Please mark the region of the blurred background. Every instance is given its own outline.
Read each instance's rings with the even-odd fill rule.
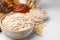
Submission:
[[[60,7],[60,0],[41,0],[40,7],[42,8],[46,8],[44,9],[49,8],[53,8]],[[38,1],[39,3],[39,0]]]

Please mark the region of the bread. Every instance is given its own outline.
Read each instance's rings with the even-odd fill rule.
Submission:
[[[8,8],[12,7],[13,5],[11,0],[3,0],[8,4]]]
[[[43,22],[42,24],[36,25],[33,31],[35,34],[40,35],[41,35],[42,29],[44,28],[45,24]]]
[[[27,0],[26,4],[31,8],[36,8],[37,4],[36,6],[36,0]]]
[[[19,2],[19,0],[13,0],[13,4],[18,4]]]
[[[4,17],[6,14],[0,13],[0,19]]]

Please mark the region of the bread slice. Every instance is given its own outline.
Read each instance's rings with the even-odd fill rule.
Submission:
[[[7,14],[2,13],[0,13],[0,19],[1,19]]]

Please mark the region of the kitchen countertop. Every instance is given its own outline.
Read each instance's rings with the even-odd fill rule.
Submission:
[[[32,34],[24,39],[21,40],[60,40],[60,0],[42,0],[40,7],[41,8],[46,10],[48,14],[48,18],[44,21],[46,24],[45,28],[43,29],[42,36],[38,36],[34,34]],[[13,40],[7,37],[7,36],[2,33],[0,33],[0,40]]]

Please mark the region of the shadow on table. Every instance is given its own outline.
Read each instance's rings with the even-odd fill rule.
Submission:
[[[15,39],[18,40],[27,40],[31,39],[35,37],[35,34],[31,33],[33,34],[31,34],[25,38],[21,39]]]
[[[49,21],[50,19],[49,15],[48,17],[43,20],[44,23]]]

